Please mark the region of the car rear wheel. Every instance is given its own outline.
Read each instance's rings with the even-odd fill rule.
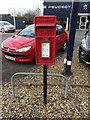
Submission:
[[[2,28],[1,31],[3,34],[5,32],[4,28]]]

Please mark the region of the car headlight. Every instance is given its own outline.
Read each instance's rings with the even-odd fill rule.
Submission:
[[[86,47],[86,43],[84,42],[83,41],[82,45],[85,49]]]
[[[86,48],[86,43],[85,43],[81,45],[84,46],[82,47]]]
[[[30,46],[22,48],[15,50],[18,52],[26,52],[27,51],[32,47]]]
[[[3,46],[4,40],[1,44],[1,48],[3,48]]]
[[[86,42],[84,38],[81,43],[84,48],[86,48]]]

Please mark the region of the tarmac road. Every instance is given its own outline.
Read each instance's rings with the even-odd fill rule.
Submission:
[[[27,72],[31,71],[31,69],[38,67],[38,65],[34,65],[34,63],[30,62],[22,63],[24,62],[17,62],[11,61],[7,59],[6,59],[3,57],[2,56],[0,51],[0,58],[1,64],[0,65],[0,69],[2,68],[2,70],[0,70],[1,74],[2,74],[2,78],[0,77],[2,79],[2,83],[6,83],[9,82],[12,75],[17,72]],[[75,40],[75,46],[78,46],[79,45],[81,41],[84,36],[84,32],[86,31],[82,30],[77,30]],[[0,33],[0,43],[9,37],[14,35],[16,33],[2,33],[4,34]],[[63,55],[65,53],[59,50],[56,52],[56,57],[59,56]]]
[[[1,50],[0,52],[0,58],[2,65],[0,65],[2,68],[2,85],[4,83],[8,83],[6,82],[10,81],[11,76],[15,73],[18,72],[24,72],[29,71],[34,68],[39,67],[33,64],[35,63],[29,62],[24,63],[22,62],[17,62],[11,61],[7,59],[5,59],[1,54]],[[16,33],[2,33],[4,34],[0,33],[0,44],[2,40],[3,41],[8,38],[14,35]]]

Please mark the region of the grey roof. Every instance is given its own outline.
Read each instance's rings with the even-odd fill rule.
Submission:
[[[89,2],[90,0],[44,0],[44,2],[73,2],[71,1],[80,2]]]

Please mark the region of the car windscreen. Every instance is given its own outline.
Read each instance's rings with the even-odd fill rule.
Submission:
[[[8,22],[5,22],[4,25],[12,25]]]
[[[88,36],[90,36],[90,29],[88,32]]]
[[[31,25],[24,29],[20,32],[19,31],[18,35],[28,37],[35,37],[34,25],[35,24]]]
[[[56,29],[56,36],[63,34],[63,30],[62,26],[57,26]]]
[[[87,35],[86,40],[88,47],[90,47],[90,36],[88,36]]]

